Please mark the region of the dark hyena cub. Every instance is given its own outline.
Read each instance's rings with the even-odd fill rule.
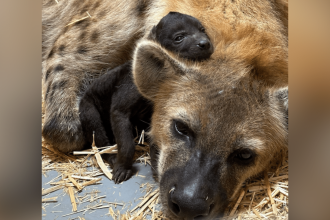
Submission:
[[[100,147],[110,145],[116,142],[118,146],[118,155],[114,161],[114,157],[109,157],[108,161],[114,165],[113,174],[113,178],[116,183],[126,180],[131,176],[132,172],[131,170],[135,147],[133,134],[135,126],[140,130],[145,130],[149,127],[152,110],[152,104],[140,95],[132,79],[132,63],[128,62],[108,72],[93,82],[86,92],[81,101],[79,108],[81,121],[86,142],[89,146],[92,142],[92,134],[95,130],[95,140],[96,146]],[[171,51],[176,52],[181,56],[188,59],[197,61],[209,58],[213,51],[213,47],[201,23],[194,17],[175,12],[170,12],[152,30],[149,36]]]
[[[117,157],[110,156],[106,158],[113,167],[113,180],[117,183],[128,179],[132,173],[131,169],[135,148],[133,131],[136,125],[138,130],[145,130],[149,127],[152,109],[152,104],[142,97],[138,91],[132,80],[131,71],[131,61],[109,71],[94,81],[92,85],[88,88],[81,101],[79,106],[80,118],[82,124],[83,132],[86,142],[89,146],[92,142],[92,135],[95,130],[95,144],[99,147],[111,145],[116,142],[118,147],[118,152]]]
[[[151,34],[155,40],[168,50],[178,53],[182,57],[192,60],[201,60],[209,58],[213,52],[213,46],[209,38],[205,32],[205,29],[198,19],[189,15],[184,14],[176,12],[171,12],[164,17],[163,17],[157,25],[151,30]]]

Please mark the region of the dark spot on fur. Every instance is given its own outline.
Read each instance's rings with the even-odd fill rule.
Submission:
[[[107,11],[105,8],[104,10],[100,11],[97,15],[98,18],[103,18],[105,15],[106,17]]]
[[[65,80],[57,82],[56,82],[52,84],[52,90],[50,96],[49,102],[52,103],[53,101],[54,96],[55,92],[63,90],[65,86],[67,83],[67,81]]]
[[[56,50],[56,49],[57,48],[53,47],[48,56],[48,59],[52,58]]]
[[[65,69],[63,65],[60,64],[58,65],[54,68],[54,72],[64,71],[63,70]]]
[[[86,53],[88,51],[85,46],[79,46],[77,50],[77,53],[82,54]]]
[[[67,83],[67,82],[68,81],[65,80],[61,81],[54,83],[53,89],[56,90],[63,90],[63,89]]]
[[[58,3],[54,2],[56,1],[51,0],[47,1],[48,2],[44,5],[45,7],[48,6],[46,7],[52,6]]]
[[[86,31],[83,31],[80,35],[78,39],[80,40],[80,41],[85,39],[86,37]]]
[[[85,4],[82,8],[80,14],[80,15],[84,15],[84,13],[87,17],[87,11],[89,11],[90,5],[91,4]]]
[[[90,24],[90,22],[89,18],[86,18],[86,19],[79,21],[73,24],[73,25],[82,29],[86,29]]]
[[[91,37],[91,41],[94,43],[97,43],[98,41],[98,40],[100,33],[96,30],[92,33]]]
[[[65,26],[62,32],[62,33],[66,33],[68,31],[69,27],[70,26]]]
[[[137,9],[138,16],[143,16],[147,10],[147,4],[146,0],[139,0],[137,4],[136,11]]]
[[[61,56],[64,56],[64,51],[66,47],[65,45],[60,45],[59,49],[58,47],[59,53]]]
[[[45,96],[45,100],[47,100],[49,93],[51,85],[51,83],[49,83],[47,88]]]
[[[59,50],[61,52],[63,52],[65,48],[65,45],[60,45]]]
[[[52,67],[50,67],[47,71],[45,77],[45,81],[47,81],[49,77],[50,72],[52,71]]]
[[[100,1],[98,1],[93,5],[92,10],[94,10],[100,6]]]

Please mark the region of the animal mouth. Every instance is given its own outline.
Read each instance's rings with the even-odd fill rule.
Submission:
[[[194,217],[194,220],[204,220],[209,218],[210,217],[210,213],[212,212],[214,207],[214,203],[213,203],[210,205],[209,212],[207,215],[201,215]]]

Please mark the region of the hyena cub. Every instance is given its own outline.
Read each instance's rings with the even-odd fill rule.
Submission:
[[[108,161],[114,165],[113,172],[113,180],[117,183],[127,180],[132,174],[132,161],[135,149],[134,138],[134,130],[135,126],[140,130],[148,130],[152,112],[152,103],[144,98],[139,92],[133,81],[132,74],[132,62],[130,61],[122,65],[109,71],[99,78],[94,81],[92,85],[88,88],[81,101],[79,108],[81,121],[86,144],[90,145],[92,142],[92,134],[95,130],[95,140],[96,146],[100,147],[110,145],[116,142],[118,146],[118,152],[117,157],[108,156]],[[195,18],[191,16],[175,12],[169,12],[152,30],[149,37],[159,43],[168,50],[178,53],[181,57],[197,61],[209,58],[213,52],[213,47],[201,23]]]
[[[205,32],[205,29],[198,19],[194,17],[184,14],[176,12],[171,12],[164,17],[163,17],[157,25],[151,30],[151,34],[155,40],[161,44],[165,48],[171,51],[178,53],[181,57],[186,58],[192,60],[201,60],[209,58],[213,52],[213,46],[209,38]]]

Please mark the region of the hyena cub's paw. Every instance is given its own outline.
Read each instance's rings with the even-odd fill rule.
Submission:
[[[104,160],[106,160],[110,165],[113,169],[112,173],[113,175],[112,180],[117,184],[127,180],[131,177],[133,173],[132,166],[128,165],[124,162],[119,162],[117,158],[117,155],[112,154],[112,155],[107,154],[103,154],[102,156]]]
[[[125,181],[127,180],[131,177],[133,173],[132,168],[127,168],[125,164],[121,164],[116,162],[114,165],[113,171],[112,174],[113,174],[112,181],[113,179],[116,184],[122,183],[120,182]]]
[[[109,155],[106,160],[107,160],[112,168],[112,180],[117,184],[127,180],[133,175],[132,166],[127,165],[127,163],[119,162],[117,156],[118,155]]]

